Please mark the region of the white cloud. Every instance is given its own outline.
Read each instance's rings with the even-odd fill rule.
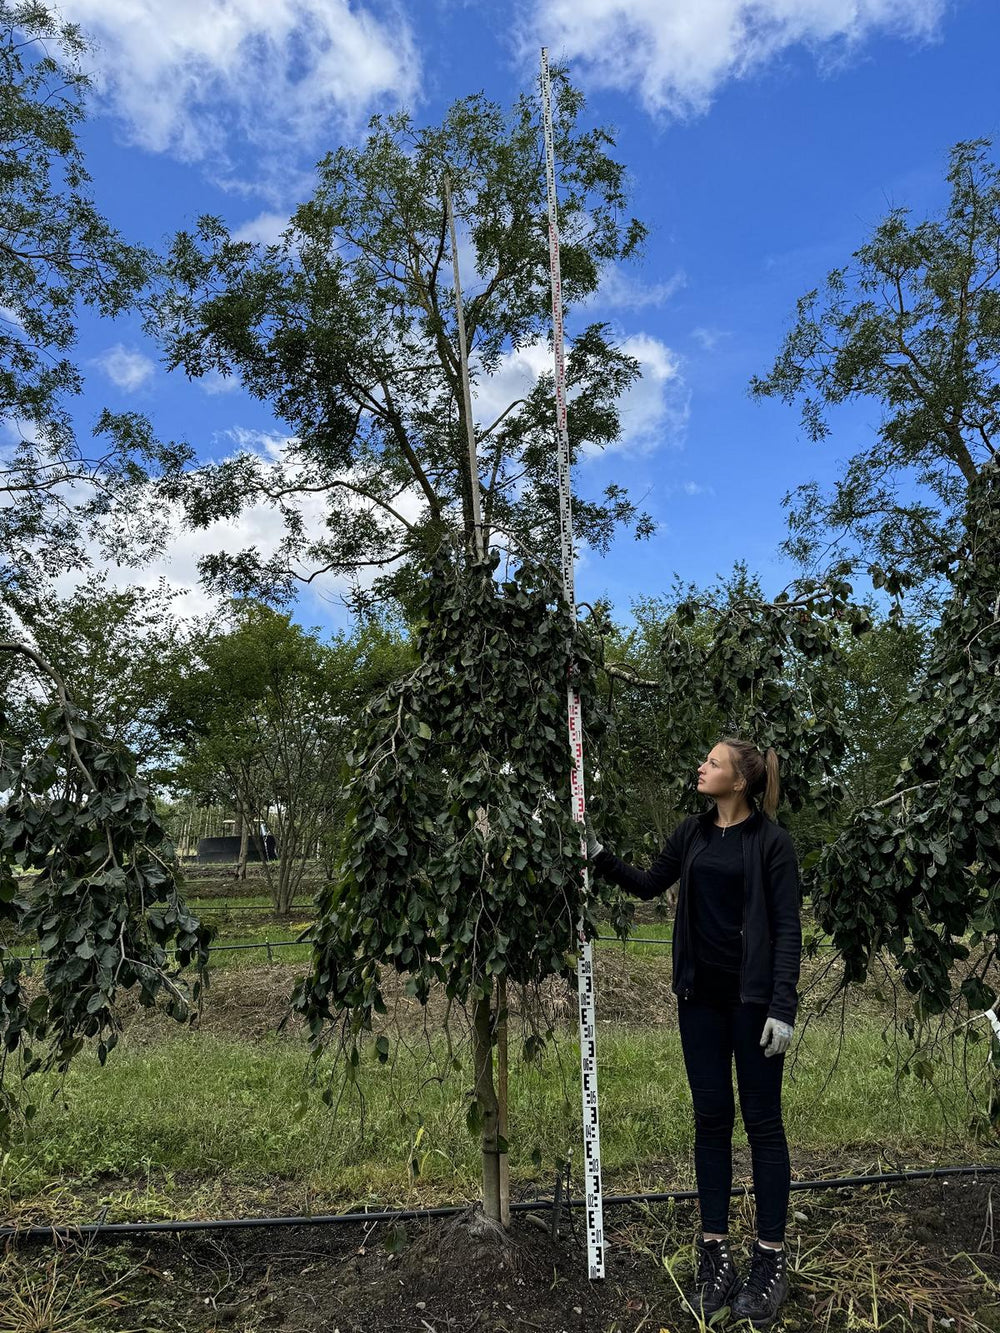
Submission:
[[[216,396],[236,392],[242,388],[241,382],[238,376],[234,374],[225,375],[214,369],[199,378],[196,382],[201,390],[209,396]]]
[[[645,281],[618,266],[611,266],[604,272],[599,289],[582,303],[584,309],[596,306],[608,309],[636,310],[644,308],[662,306],[679,290],[686,285],[686,275],[680,269],[664,281],[656,283]]]
[[[322,137],[359,127],[373,107],[414,100],[419,88],[419,62],[410,27],[400,6],[353,3],[349,0],[137,0],[63,0],[64,13],[98,40],[98,83],[108,103],[126,125],[130,139],[147,150],[170,153],[184,161],[227,160],[226,146],[232,132],[284,161],[287,176],[289,155],[315,146]]]
[[[265,560],[277,550],[286,530],[280,513],[268,504],[246,506],[237,518],[218,521],[203,529],[182,528],[182,511],[180,505],[162,506],[162,523],[171,536],[160,556],[142,568],[106,565],[93,546],[90,552],[96,566],[106,570],[110,587],[138,586],[155,588],[162,578],[168,587],[185,595],[176,612],[182,615],[200,615],[217,610],[221,600],[207,593],[199,581],[198,562],[202,556],[221,551],[233,553],[253,546]],[[360,569],[357,578],[322,574],[311,583],[299,585],[298,606],[300,615],[314,615],[319,610],[324,617],[345,620],[334,607],[356,582],[367,588],[385,569]],[[236,427],[217,435],[217,440],[226,444],[211,461],[218,462],[239,452],[253,452],[275,465],[284,461],[293,437]],[[307,534],[320,535],[327,507],[323,494],[307,492],[298,503]],[[420,515],[425,497],[416,486],[397,496],[391,503],[410,522]],[[54,581],[58,594],[68,596],[87,575],[71,570]],[[350,495],[347,503],[361,512],[372,506],[359,496]],[[303,567],[300,574],[312,572]]]
[[[8,418],[0,422],[0,426],[6,439],[6,443],[0,441],[0,457],[8,458],[12,457],[16,445],[22,442],[35,443],[42,437],[37,423],[29,419],[23,418]]]
[[[155,364],[151,359],[140,352],[126,348],[122,343],[109,348],[98,357],[93,360],[115,385],[126,392],[131,392],[139,388],[151,378],[155,372]]]
[[[289,226],[289,217],[286,213],[266,211],[244,223],[231,234],[236,241],[251,241],[269,245],[279,242],[282,232]]]
[[[729,331],[700,326],[692,330],[692,336],[706,352],[712,352],[725,339],[730,336]]]
[[[627,391],[621,402],[622,440],[615,448],[623,452],[644,455],[651,453],[665,444],[675,447],[680,446],[689,415],[689,395],[680,371],[679,357],[665,344],[649,334],[636,334],[624,340],[621,347],[640,361],[643,377]]]
[[[24,333],[24,326],[18,314],[11,307],[0,305],[0,320],[1,320],[13,326],[20,332]]]
[[[827,62],[849,52],[877,32],[908,38],[926,38],[932,36],[946,8],[946,0],[530,0],[530,30],[523,32],[525,51],[541,42],[549,47],[553,57],[580,62],[590,84],[636,92],[649,112],[682,116],[704,111],[723,82],[752,73],[790,46],[805,45]]]
[[[688,393],[682,376],[678,357],[666,344],[649,334],[636,334],[622,340],[621,347],[640,362],[643,377],[625,393],[620,402],[622,437],[617,443],[606,448],[595,445],[584,445],[580,453],[584,457],[611,452],[627,454],[648,454],[665,444],[676,446],[680,443],[689,413]],[[546,343],[540,341],[506,354],[495,374],[487,376],[480,375],[473,388],[474,415],[480,427],[489,428],[510,404],[530,391],[540,375],[552,370],[552,353]],[[572,413],[572,394],[568,410]]]
[[[235,445],[237,453],[254,453],[273,463],[281,463],[290,446],[296,443],[296,437],[239,426],[235,426],[224,431],[217,432],[215,438],[225,439]],[[216,462],[232,455],[234,451],[227,449]]]
[[[488,376],[480,372],[473,386],[473,414],[478,426],[488,429],[512,403],[528,394],[540,376],[553,369],[553,354],[545,342],[536,342],[504,354],[496,373]]]

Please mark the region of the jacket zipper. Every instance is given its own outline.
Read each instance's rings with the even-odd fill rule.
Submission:
[[[684,934],[686,949],[686,964],[689,964],[691,944],[690,943],[691,938],[689,922],[689,915],[690,909],[687,896],[687,881],[686,872],[682,870],[682,888],[684,900],[685,915]],[[691,991],[689,987],[685,986],[683,993],[683,998],[690,999],[691,995]]]
[[[740,1002],[744,1003],[744,979],[746,955],[746,904],[748,888],[747,881],[747,858],[746,841],[744,836],[741,843],[741,848],[743,864],[743,905],[741,937],[741,958],[739,988]]]
[[[692,965],[693,957],[693,937],[691,932],[690,915],[690,905],[688,899],[688,889],[690,865],[699,849],[695,849],[688,861],[687,869],[687,880],[681,885],[685,890],[684,898],[685,912],[685,922],[686,962],[689,971]],[[692,994],[690,987],[685,987],[683,994],[685,999],[690,999]]]

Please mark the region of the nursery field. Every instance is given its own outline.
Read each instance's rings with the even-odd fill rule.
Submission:
[[[747,1295],[780,1308],[772,1333],[1000,1333],[1000,171],[982,17],[944,3],[524,4],[317,3],[80,4],[0,0],[0,425],[0,1333],[706,1333],[690,1302],[699,1231],[692,1096],[729,1129],[713,1023],[682,1051],[671,971],[679,874],[684,987],[698,959],[743,957],[742,994],[767,999],[793,1174],[786,1235],[788,1298],[760,1257]],[[757,1243],[751,1148],[737,1115],[729,1226],[741,1278]],[[637,855],[668,839],[624,940],[622,893],[644,886],[600,845]],[[774,1081],[744,1090],[758,1164],[775,1150]],[[804,938],[795,1031],[790,1004],[800,906]],[[580,915],[601,926],[576,968]]]

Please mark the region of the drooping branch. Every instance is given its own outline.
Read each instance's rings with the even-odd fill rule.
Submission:
[[[64,681],[60,673],[30,646],[16,641],[0,640],[0,652],[15,653],[28,657],[55,684],[59,701],[65,721],[70,752],[76,765],[91,791],[97,791],[96,784],[89,770],[82,760],[76,745],[71,723],[71,714],[73,707]]]
[[[603,663],[603,670],[611,677],[623,680],[630,684],[647,689],[660,689],[661,682],[644,678],[638,675],[636,671],[625,663]]]

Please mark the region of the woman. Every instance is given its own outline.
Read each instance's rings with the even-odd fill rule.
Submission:
[[[779,798],[778,759],[772,747],[763,754],[753,745],[727,736],[714,747],[698,770],[698,791],[714,800],[711,810],[686,818],[672,833],[648,872],[630,866],[603,848],[588,825],[588,857],[594,870],[642,899],[654,899],[680,879],[673,934],[671,987],[678,998],[679,1031],[695,1116],[695,1163],[703,1235],[698,1241],[698,1270],[689,1299],[707,1317],[726,1304],[735,1318],[749,1318],[756,1327],[768,1327],[788,1292],[784,1238],[791,1168],[781,1113],[781,1080],[797,1010],[801,945],[800,894],[797,861],[790,834],[773,821]],[[750,1142],[759,1232],[746,1281],[741,1280],[728,1244],[728,1216],[732,1182],[732,1133],[735,1115],[732,1079],[734,1057],[742,1118]]]

